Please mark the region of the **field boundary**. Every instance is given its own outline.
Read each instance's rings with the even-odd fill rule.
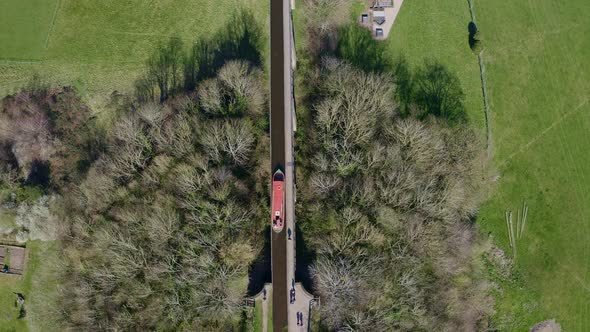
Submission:
[[[482,84],[482,91],[484,107],[485,114],[486,132],[486,149],[489,158],[492,154],[492,137],[491,122],[489,102],[487,90],[487,83],[485,73],[485,65],[483,55],[484,50],[482,49],[478,54],[478,60],[480,71],[480,76]],[[468,0],[469,8],[470,13],[472,22],[476,24],[475,12],[474,7],[473,0]]]

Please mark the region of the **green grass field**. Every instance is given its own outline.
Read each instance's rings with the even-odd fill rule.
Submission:
[[[0,3],[0,46],[0,95],[12,92],[29,81],[34,74],[38,73],[42,79],[51,83],[75,85],[97,109],[112,90],[129,91],[133,82],[143,69],[146,58],[158,43],[174,35],[181,37],[189,45],[199,37],[207,36],[224,25],[237,6],[234,0],[181,0],[171,1],[163,0],[145,1],[141,0],[123,1],[61,0],[33,1],[5,0]],[[243,0],[239,4],[252,10],[260,21],[266,23],[269,5],[267,0]]]
[[[28,254],[27,267],[23,276],[0,274],[0,331],[54,331],[55,327],[51,326],[48,322],[37,315],[35,308],[46,304],[47,296],[52,296],[56,290],[57,285],[54,273],[48,263],[47,255],[56,256],[58,248],[56,243],[33,241],[29,241],[27,248]],[[21,292],[26,296],[25,307],[27,313],[25,319],[17,319],[19,312],[15,305],[16,296],[14,292]]]
[[[435,60],[440,62],[459,77],[466,96],[465,103],[469,120],[479,128],[485,128],[485,116],[484,112],[478,61],[469,47],[467,26],[470,21],[469,9],[465,0],[450,0],[446,1],[424,0],[413,0],[404,2],[386,42],[388,51],[393,59],[402,56],[414,67],[421,65],[427,60]]]
[[[17,292],[21,290],[22,281],[20,277],[15,275],[0,275],[0,331],[26,330],[26,324],[24,320],[17,320],[18,313],[18,309],[14,306],[16,297],[13,292]]]
[[[253,327],[254,331],[262,331],[263,327],[263,310],[262,306],[263,304],[262,300],[258,300],[255,304],[253,322]]]
[[[529,208],[527,228],[518,245],[518,266],[523,276],[523,282],[535,297],[543,314],[541,319],[556,318],[566,331],[590,331],[590,205],[590,43],[589,32],[590,2],[583,0],[562,2],[539,0],[524,2],[496,2],[476,1],[475,5],[478,24],[485,37],[485,55],[491,104],[495,159],[500,176],[495,196],[481,209],[480,223],[495,236],[502,248],[509,252],[503,211],[517,209],[526,198]],[[508,315],[522,305],[520,297],[508,294],[499,301],[499,316]],[[532,325],[539,316],[535,314],[514,321],[522,320],[513,328],[521,330]]]
[[[43,56],[49,32],[57,8],[58,0],[30,0],[26,1],[10,0],[3,0],[0,4],[0,21],[3,25],[0,29],[0,59],[4,60],[31,61],[40,60]]]

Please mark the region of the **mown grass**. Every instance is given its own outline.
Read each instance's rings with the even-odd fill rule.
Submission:
[[[590,3],[583,0],[563,2],[540,0],[531,2],[512,2],[494,3],[478,0],[475,5],[478,24],[484,36],[485,55],[490,96],[495,160],[500,176],[495,196],[482,208],[479,220],[486,230],[491,232],[505,251],[510,252],[503,211],[517,209],[525,198],[530,209],[524,237],[517,243],[518,253],[517,265],[522,275],[522,283],[532,296],[526,295],[522,292],[504,294],[498,303],[497,321],[506,322],[506,329],[524,330],[540,319],[556,318],[566,331],[586,331],[590,329],[590,241],[590,129],[590,79],[590,40],[587,36],[590,31],[587,19],[590,15]],[[533,310],[523,315],[514,313],[514,308],[523,308],[523,299],[530,304],[538,303],[540,314]]]
[[[47,300],[46,296],[56,291],[57,283],[53,267],[49,266],[47,257],[53,255],[57,255],[57,244],[50,242],[30,241],[27,246],[28,255],[25,273],[23,276],[0,274],[0,331],[52,331],[56,330],[48,321],[40,317],[35,309],[45,305],[52,305]],[[19,311],[15,306],[16,292],[24,293],[26,299],[24,304],[27,313],[25,319],[17,319]]]
[[[389,37],[384,41],[389,56],[393,61],[403,56],[412,67],[416,68],[429,60],[435,60],[446,66],[449,71],[456,74],[459,78],[466,97],[465,104],[469,121],[478,128],[485,129],[485,120],[478,60],[469,47],[468,40],[468,24],[471,20],[466,0],[435,1],[431,0],[413,0],[404,2],[390,33]]]
[[[5,60],[13,60],[28,61],[40,60],[44,53],[47,38],[58,2],[58,0],[30,0],[26,1],[16,0],[3,0],[0,4],[0,38],[0,61]]]
[[[26,323],[22,320],[17,320],[18,314],[18,310],[15,306],[16,295],[13,293],[21,291],[22,281],[20,277],[16,275],[8,275],[0,274],[0,331],[5,331],[26,330]]]
[[[254,331],[258,332],[263,330],[263,310],[262,305],[263,307],[264,303],[262,300],[257,300],[255,304],[253,321]]]
[[[35,20],[36,24],[45,28],[41,38],[34,37],[24,24],[12,26],[5,24],[0,25],[1,59],[8,57],[15,61],[0,60],[0,94],[10,93],[27,82],[36,73],[50,83],[74,85],[97,107],[104,103],[109,94],[114,90],[126,92],[131,90],[133,82],[143,70],[145,61],[156,45],[174,35],[178,36],[189,45],[200,37],[210,35],[224,25],[237,6],[234,0],[212,1],[208,0],[148,1],[137,0],[125,1],[60,0],[53,28],[50,23],[53,8],[18,5],[21,1],[11,0],[1,6],[11,10],[15,21]],[[239,5],[251,9],[260,21],[266,23],[269,5],[268,1],[260,0],[241,1]],[[46,49],[45,47],[46,33],[50,32]],[[21,50],[21,43],[27,47],[26,51]],[[22,35],[27,35],[28,39],[18,39]],[[31,57],[38,61],[30,62]]]

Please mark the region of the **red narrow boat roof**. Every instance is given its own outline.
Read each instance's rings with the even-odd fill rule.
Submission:
[[[277,170],[273,176],[272,201],[272,209],[271,224],[274,231],[279,232],[283,229],[284,223],[284,174],[281,170]]]

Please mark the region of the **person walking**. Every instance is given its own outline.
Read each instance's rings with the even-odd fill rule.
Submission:
[[[291,236],[292,232],[290,228],[288,228],[287,232],[288,236],[288,240],[291,240]]]

